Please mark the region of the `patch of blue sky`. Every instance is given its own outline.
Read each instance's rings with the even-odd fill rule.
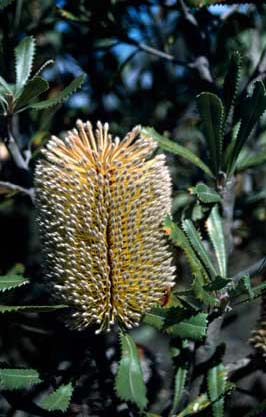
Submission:
[[[64,7],[66,3],[66,0],[56,0],[55,3],[57,7]]]
[[[70,26],[66,21],[60,20],[55,23],[55,30],[58,32],[62,33],[66,33],[70,30]]]
[[[83,107],[89,108],[90,106],[90,100],[89,95],[84,92],[77,92],[73,94],[72,94],[66,103],[68,107],[77,109],[80,108],[85,108]]]
[[[75,78],[83,73],[83,71],[76,61],[72,56],[68,54],[63,54],[65,55],[59,55],[56,60],[54,65],[45,69],[42,74],[44,78],[45,78],[49,81],[50,81],[55,78],[56,75],[61,74],[72,74]]]

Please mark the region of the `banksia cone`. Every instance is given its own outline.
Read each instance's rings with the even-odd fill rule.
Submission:
[[[143,313],[159,302],[166,289],[173,286],[174,268],[171,264],[171,256],[166,238],[162,228],[162,220],[170,211],[170,196],[171,188],[169,175],[163,154],[149,159],[151,153],[156,148],[156,144],[151,138],[141,137],[139,127],[134,128],[121,142],[118,137],[113,140],[108,131],[108,124],[102,125],[99,121],[94,134],[90,122],[84,124],[78,120],[77,128],[68,133],[64,141],[53,136],[43,152],[46,158],[40,161],[37,166],[35,179],[40,231],[44,255],[47,281],[51,284],[51,289],[56,298],[72,307],[72,326],[81,330],[94,322],[98,324],[98,332],[104,329],[109,330],[116,320],[129,328],[138,324]]]

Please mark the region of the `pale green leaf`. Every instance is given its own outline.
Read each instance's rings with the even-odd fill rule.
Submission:
[[[12,390],[28,388],[35,384],[40,383],[41,381],[39,374],[36,370],[32,369],[12,369],[0,368],[0,388],[5,389]]]
[[[141,131],[142,137],[150,137],[159,143],[160,147],[165,150],[169,152],[177,155],[185,159],[190,161],[191,163],[199,168],[203,171],[209,176],[213,177],[213,176],[208,166],[196,155],[191,151],[185,147],[178,144],[155,131],[155,129],[148,127],[144,127]]]
[[[170,415],[174,415],[177,411],[179,407],[180,402],[184,390],[187,373],[187,369],[179,367],[177,371],[175,377],[175,382],[174,397],[172,407],[170,413]]]
[[[212,409],[213,417],[224,417],[224,400],[223,396],[226,391],[227,373],[226,369],[222,363],[214,367],[209,370],[207,379],[208,385],[208,394],[210,399],[212,403]]]
[[[16,73],[16,91],[18,91],[25,85],[29,78],[32,68],[35,50],[35,42],[34,38],[30,36],[31,37],[25,37],[18,45],[15,49]]]
[[[7,290],[22,286],[29,283],[29,280],[21,275],[13,274],[7,274],[9,275],[1,276],[0,277],[0,293],[1,291],[3,292]]]
[[[126,334],[120,333],[122,352],[122,356],[119,364],[118,371],[115,380],[115,386],[117,394],[122,400],[129,401],[135,404],[142,410],[147,406],[146,388],[143,379],[142,371],[136,346],[134,341],[130,335]]]
[[[192,195],[196,195],[199,200],[203,203],[207,204],[212,203],[217,203],[222,201],[222,199],[220,195],[214,190],[203,183],[199,183],[194,187],[192,187],[188,190],[190,191]]]
[[[213,173],[217,175],[220,169],[222,152],[223,137],[224,110],[222,102],[219,97],[212,93],[204,92],[197,96],[199,112],[201,116],[203,124],[203,128],[206,140],[208,147],[210,163],[211,164]]]
[[[40,403],[40,407],[48,411],[60,411],[64,412],[68,409],[73,392],[73,387],[72,383],[67,383],[69,384],[59,386],[57,389],[43,398]]]
[[[35,103],[30,105],[30,107],[36,110],[40,110],[48,108],[59,104],[67,100],[71,94],[73,94],[76,90],[80,88],[83,83],[85,79],[85,74],[82,74],[71,82],[67,87],[52,97],[46,100]]]
[[[210,239],[214,248],[215,254],[217,259],[219,271],[220,275],[225,279],[227,275],[227,258],[225,241],[223,227],[222,220],[219,214],[218,207],[214,206],[211,211],[206,223],[207,228]]]

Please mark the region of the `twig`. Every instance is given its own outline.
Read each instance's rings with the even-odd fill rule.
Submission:
[[[9,182],[1,181],[0,182],[0,189],[3,188],[5,188],[11,191],[20,192],[25,194],[29,196],[34,203],[34,190],[33,188],[27,189],[18,185]]]
[[[233,275],[232,279],[234,282],[238,282],[243,276],[248,275],[251,277],[253,277],[259,274],[261,274],[265,272],[266,270],[266,257],[264,257],[246,269],[241,271],[234,276]]]
[[[9,116],[7,116],[7,137],[5,141],[5,142],[10,153],[17,167],[26,170],[28,170],[28,164],[26,160],[24,158],[16,142],[12,132],[12,118]]]

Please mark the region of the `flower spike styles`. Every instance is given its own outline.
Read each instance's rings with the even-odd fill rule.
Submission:
[[[98,121],[95,133],[91,124],[77,121],[77,128],[69,132],[64,140],[53,136],[43,151],[45,157],[37,165],[35,178],[39,224],[45,262],[45,271],[47,282],[56,298],[72,307],[71,326],[80,330],[92,324],[98,324],[98,331],[110,330],[110,326],[116,321],[128,328],[138,325],[143,314],[159,302],[166,289],[173,286],[175,268],[171,265],[172,258],[162,226],[163,219],[170,211],[171,183],[164,156],[149,157],[157,144],[150,138],[141,138],[139,127],[135,127],[123,140],[111,138],[107,122],[103,125]]]

